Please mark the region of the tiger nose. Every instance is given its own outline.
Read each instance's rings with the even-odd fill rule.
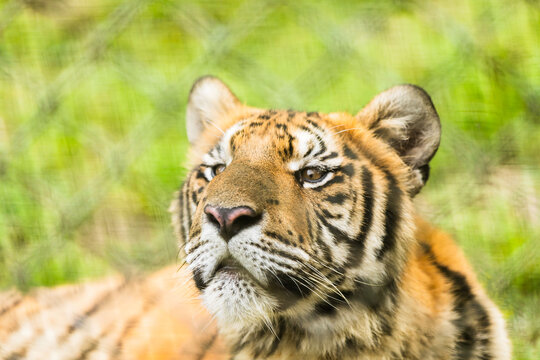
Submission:
[[[244,206],[229,208],[216,207],[211,205],[206,205],[204,211],[207,215],[210,221],[219,226],[221,235],[228,241],[233,236],[242,230],[258,222],[260,215],[255,210],[248,206]]]

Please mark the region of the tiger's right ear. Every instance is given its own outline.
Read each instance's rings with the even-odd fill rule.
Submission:
[[[241,105],[240,101],[236,97],[226,85],[220,80],[213,76],[203,76],[195,81],[190,92],[187,108],[186,117],[186,126],[188,139],[191,145],[195,144],[204,130],[210,125],[218,122],[225,115]]]

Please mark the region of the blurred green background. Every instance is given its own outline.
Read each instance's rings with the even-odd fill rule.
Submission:
[[[515,359],[540,359],[540,2],[532,0],[470,1],[312,1],[232,1],[0,0],[0,289],[14,287],[24,290],[40,285],[50,286],[119,271],[127,272],[146,271],[176,261],[177,249],[169,224],[168,203],[183,174],[187,144],[184,127],[185,100],[194,79],[209,73],[221,77],[243,101],[255,106],[309,110],[357,112],[373,95],[397,83],[415,83],[429,91],[443,121],[443,144],[433,162],[432,177],[416,201],[422,214],[454,236],[463,247],[486,287],[506,315],[514,344]]]

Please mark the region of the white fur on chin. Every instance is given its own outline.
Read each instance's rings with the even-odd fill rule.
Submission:
[[[207,287],[203,292],[202,297],[204,304],[210,312],[216,319],[219,325],[224,328],[234,325],[238,326],[249,325],[267,321],[278,305],[277,301],[245,274],[232,274],[218,272]]]

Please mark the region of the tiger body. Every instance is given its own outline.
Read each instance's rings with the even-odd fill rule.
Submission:
[[[440,137],[440,121],[430,98],[422,89],[411,85],[397,86],[380,94],[355,116],[344,113],[328,114],[256,109],[241,104],[225,85],[215,78],[206,77],[194,84],[187,111],[187,128],[192,148],[193,169],[173,205],[173,221],[188,263],[204,304],[214,316],[234,359],[508,359],[510,347],[500,312],[486,296],[461,252],[447,236],[429,226],[416,216],[412,200],[427,180],[430,161],[438,148]]]
[[[197,289],[192,285],[190,273],[185,270],[177,271],[177,266],[171,266],[148,276],[129,277],[115,276],[102,280],[72,285],[64,285],[52,289],[38,288],[25,296],[13,290],[0,294],[0,360],[89,360],[112,359],[147,360],[201,360],[223,360],[225,352],[209,315],[195,299]]]
[[[450,238],[420,219],[414,211],[413,198],[427,181],[430,161],[439,146],[440,123],[430,98],[422,89],[409,85],[397,86],[377,96],[355,116],[344,113],[321,114],[282,110],[264,110],[243,105],[222,82],[210,76],[196,82],[191,92],[187,112],[187,130],[192,149],[190,155],[191,169],[170,207],[173,223],[187,267],[177,273],[186,281],[175,295],[165,293],[172,274],[166,270],[138,283],[141,292],[160,295],[125,295],[125,310],[114,314],[121,318],[106,351],[102,340],[109,330],[92,332],[89,350],[82,355],[55,358],[152,359],[296,359],[331,360],[364,359],[416,359],[481,360],[510,359],[510,347],[501,313],[486,295],[462,253]],[[0,342],[15,333],[0,322]],[[0,354],[12,360],[26,357],[9,357],[4,354],[17,355],[16,346]],[[209,313],[189,299],[199,297]],[[74,327],[73,320],[65,321],[63,333]],[[98,314],[111,306],[100,302]],[[185,318],[195,309],[200,315]],[[196,287],[197,296],[185,291]],[[214,318],[218,333],[209,319]]]

